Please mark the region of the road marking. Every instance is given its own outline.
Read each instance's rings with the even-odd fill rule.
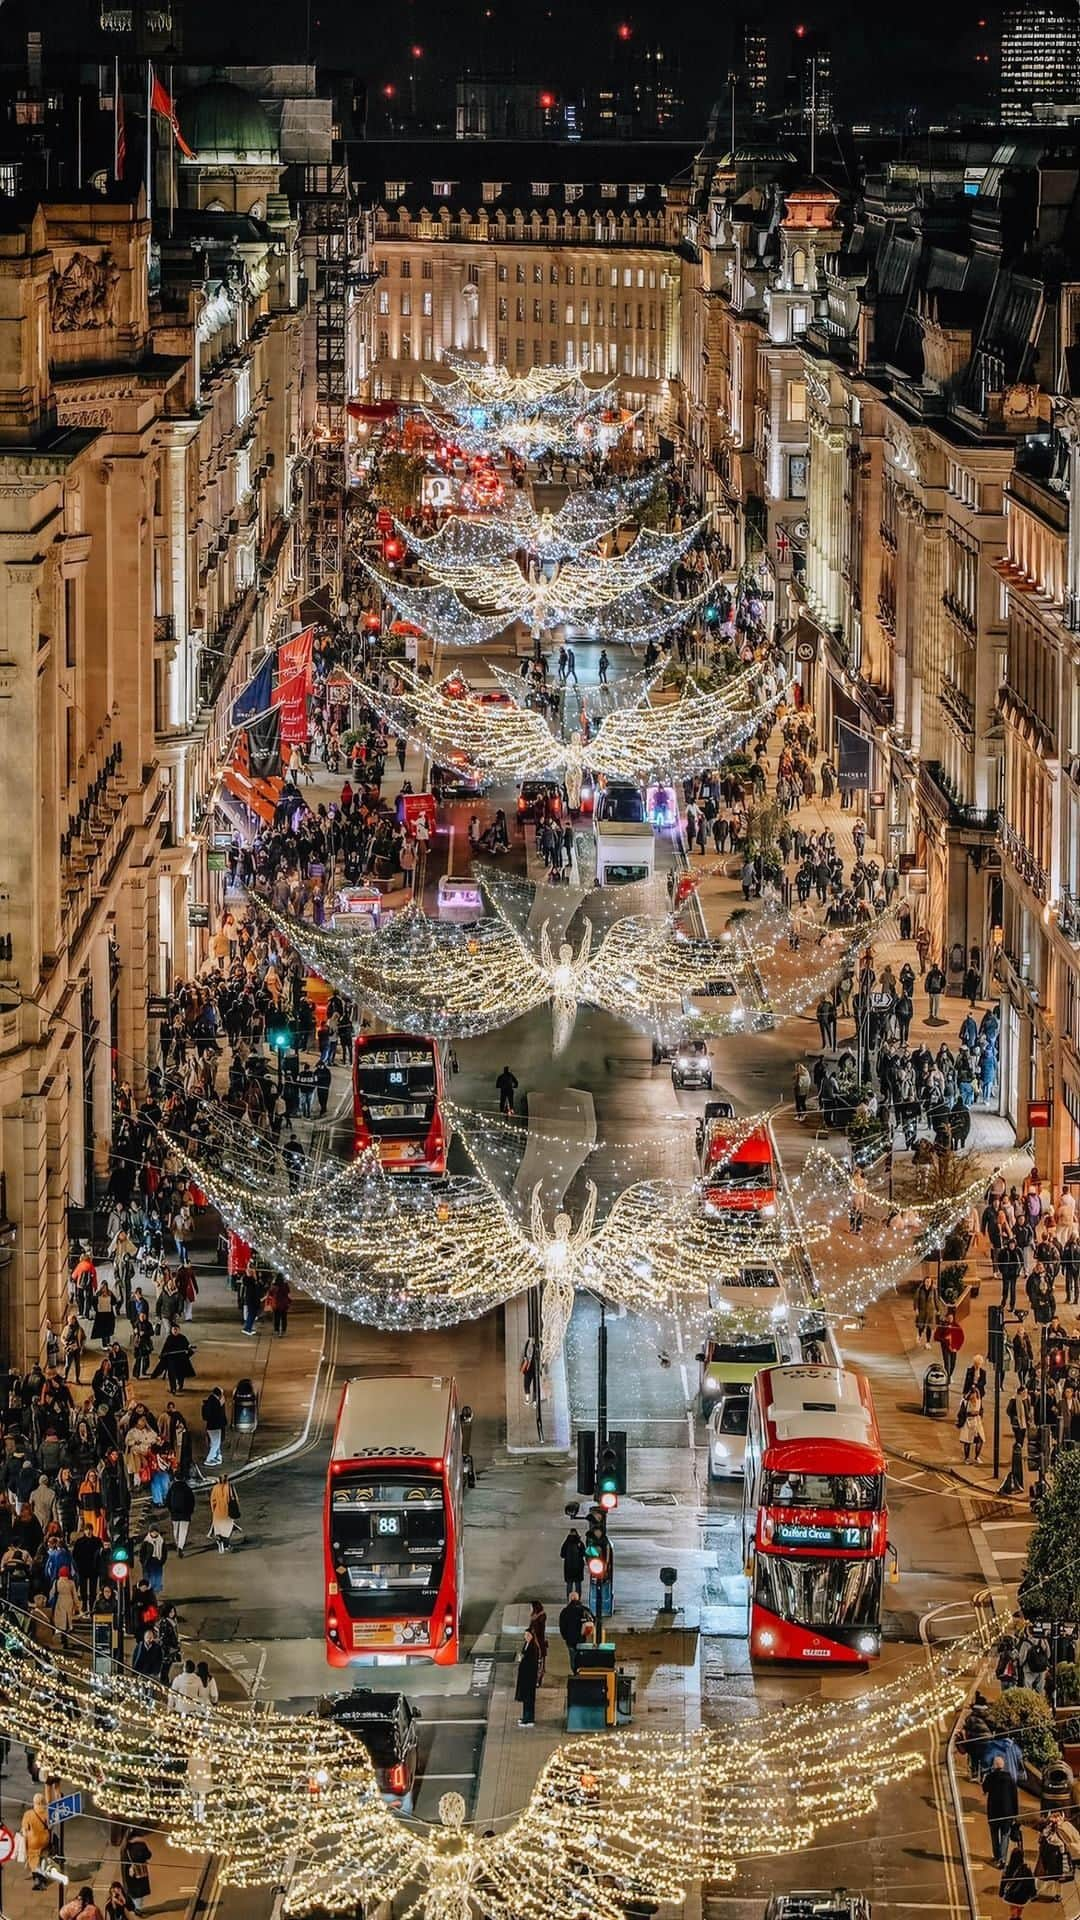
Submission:
[[[679,1369],[684,1399],[689,1401],[690,1395],[689,1378],[685,1363],[681,1361]]]
[[[422,1723],[425,1727],[437,1728],[444,1726],[464,1726],[487,1725],[486,1716],[435,1718],[425,1714]]]
[[[684,1352],[684,1342],[681,1321],[677,1316],[674,1321],[677,1351],[681,1356]]]

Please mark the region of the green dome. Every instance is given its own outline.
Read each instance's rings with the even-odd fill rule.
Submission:
[[[192,92],[180,102],[178,115],[182,133],[199,163],[222,162],[272,163],[279,159],[278,139],[267,115],[256,96],[229,82],[214,80]]]

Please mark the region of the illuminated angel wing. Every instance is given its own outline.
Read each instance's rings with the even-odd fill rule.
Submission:
[[[412,1920],[516,1920],[523,1912],[554,1920],[621,1920],[633,1902],[676,1901],[696,1879],[733,1877],[740,1860],[802,1850],[826,1827],[863,1818],[885,1786],[921,1764],[912,1742],[961,1705],[969,1690],[968,1672],[1010,1621],[1002,1614],[885,1686],[837,1701],[814,1700],[747,1723],[691,1736],[611,1734],[560,1743],[544,1765],[521,1814],[496,1835],[464,1825],[464,1800],[456,1793],[440,1800],[441,1825],[427,1831],[394,1816],[385,1805],[363,1743],[329,1720],[221,1704],[207,1718],[170,1711],[165,1688],[117,1670],[101,1675],[33,1645],[10,1615],[0,1640],[0,1726],[35,1752],[45,1769],[92,1793],[99,1812],[160,1827],[174,1846],[215,1856],[224,1886],[287,1884],[286,1909],[343,1912],[405,1897]]]
[[[477,646],[487,644],[516,618],[524,617],[530,609],[532,600],[528,585],[520,575],[521,592],[514,607],[507,611],[476,613],[467,608],[453,588],[439,585],[418,587],[409,585],[365,561],[365,566],[396,613],[428,633],[456,646]]]
[[[402,684],[402,693],[383,693],[355,680],[365,699],[394,727],[420,740],[438,765],[457,765],[463,754],[471,767],[490,777],[534,778],[563,766],[567,753],[541,714],[519,707],[486,706],[471,697],[455,697],[423,680],[408,667],[398,666],[397,675]]]
[[[703,693],[689,677],[679,697],[668,704],[652,703],[620,708],[603,719],[589,748],[590,763],[599,774],[646,783],[660,779],[680,779],[725,757],[746,741],[772,710],[777,696],[755,701],[751,695],[761,676],[756,668],[729,681],[720,691]]]
[[[371,1761],[361,1743],[329,1720],[256,1713],[251,1704],[216,1706],[209,1717],[171,1712],[165,1688],[120,1669],[103,1674],[32,1645],[9,1614],[0,1641],[0,1721],[8,1735],[30,1745],[48,1772],[92,1791],[98,1812],[161,1827],[178,1848],[216,1855],[222,1880],[231,1885],[271,1884],[285,1878],[287,1860],[307,1871],[334,1846],[334,1835],[345,1830],[368,1864],[371,1896],[387,1895],[423,1869],[424,1850],[419,1838],[384,1807]]]
[[[662,1020],[681,1004],[683,996],[703,993],[712,979],[731,973],[732,951],[730,942],[686,939],[677,933],[671,920],[656,921],[643,916],[627,916],[613,923],[583,976],[581,997],[625,1019],[641,1022]],[[719,1013],[709,1028],[713,1031],[734,1031],[739,1023]]]
[[[549,999],[549,986],[529,947],[503,917],[491,914],[466,927],[433,920],[417,907],[408,908],[373,933],[342,928],[319,928],[284,914],[260,900],[260,908],[311,968],[366,1010],[407,1032],[456,1038],[497,1029]]]
[[[283,1167],[276,1167],[272,1178],[257,1183],[243,1170],[244,1138],[220,1123],[215,1137],[196,1149],[170,1139],[229,1226],[312,1298],[361,1324],[384,1328],[434,1328],[477,1317],[543,1279],[544,1269],[534,1249],[491,1182],[482,1175],[453,1175],[437,1184],[397,1179],[385,1173],[370,1153],[332,1172],[322,1163],[312,1165],[297,1190],[291,1190]]]

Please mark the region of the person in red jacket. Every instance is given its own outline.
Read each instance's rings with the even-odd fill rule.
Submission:
[[[940,1345],[942,1361],[947,1377],[950,1384],[955,1370],[958,1354],[964,1343],[965,1335],[955,1316],[955,1310],[950,1306],[934,1331],[933,1339]]]

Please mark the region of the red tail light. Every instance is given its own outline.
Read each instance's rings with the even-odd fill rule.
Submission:
[[[389,1771],[389,1787],[392,1792],[405,1792],[407,1785],[407,1771],[405,1766],[399,1763],[394,1765]]]

